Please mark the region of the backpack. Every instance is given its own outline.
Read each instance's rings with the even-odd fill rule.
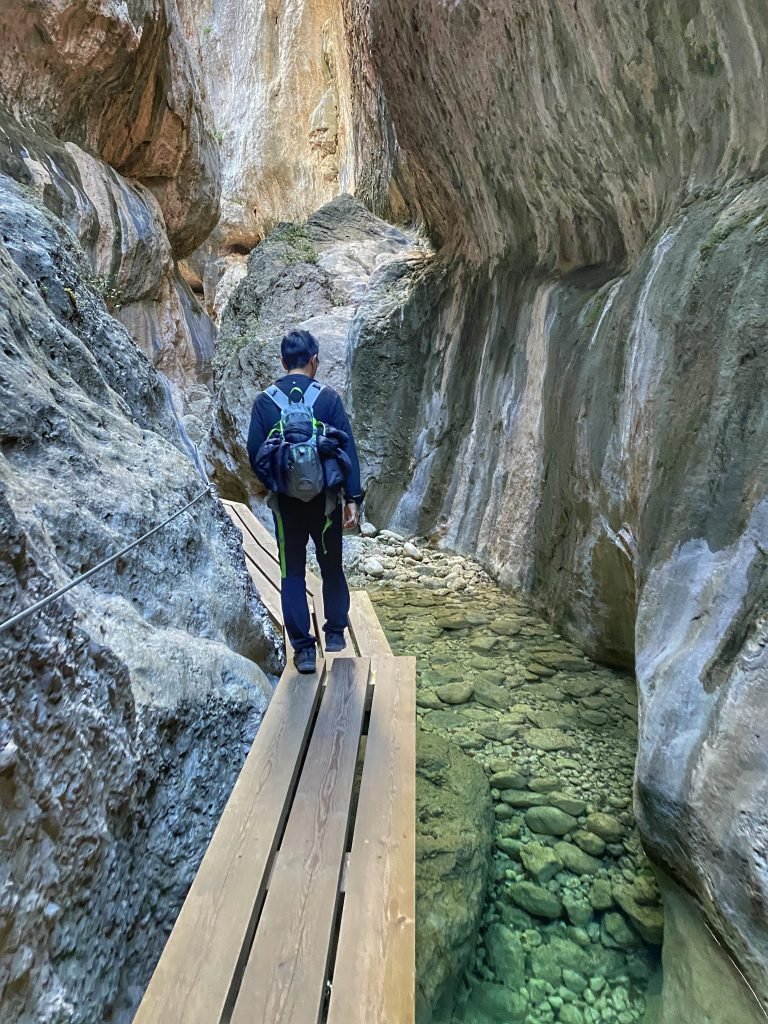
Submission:
[[[324,387],[313,380],[304,393],[298,386],[292,387],[289,397],[275,384],[264,392],[273,400],[280,410],[280,418],[268,437],[279,436],[282,448],[286,454],[284,464],[286,470],[279,475],[279,491],[299,500],[309,501],[321,494],[325,487],[323,466],[318,448],[318,435],[324,433],[326,427],[314,418],[313,406]]]

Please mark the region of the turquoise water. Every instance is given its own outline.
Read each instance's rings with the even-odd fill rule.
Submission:
[[[637,738],[637,697],[633,678],[592,663],[519,600],[492,583],[480,581],[469,593],[435,594],[422,585],[397,589],[383,584],[370,593],[395,653],[416,655],[419,744],[428,746],[430,733],[446,739],[484,771],[487,785],[473,766],[473,804],[490,799],[487,815],[471,813],[477,834],[460,837],[468,857],[492,847],[443,907],[424,906],[426,886],[421,885],[416,927],[428,932],[441,912],[445,934],[459,934],[468,921],[451,922],[451,907],[472,918],[473,883],[487,869],[488,884],[479,914],[479,935],[462,976],[424,978],[424,972],[449,973],[438,949],[440,926],[417,941],[417,970],[421,988],[443,994],[437,1017],[455,1024],[637,1024],[645,1019],[649,987],[658,987],[662,913],[654,875],[643,852],[632,813],[632,781]],[[416,872],[435,869],[422,858]],[[436,883],[431,879],[429,900],[435,902]]]

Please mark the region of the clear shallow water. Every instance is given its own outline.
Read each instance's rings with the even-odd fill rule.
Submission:
[[[370,593],[395,653],[417,656],[417,701],[420,728],[448,738],[481,765],[489,780],[494,806],[493,848],[489,887],[479,938],[453,1017],[453,1024],[604,1024],[633,1024],[645,1020],[649,987],[658,987],[662,915],[654,875],[643,853],[632,814],[632,784],[637,736],[636,686],[632,678],[591,663],[518,599],[491,583],[480,583],[469,592],[437,595],[422,585],[397,589],[381,586]]]

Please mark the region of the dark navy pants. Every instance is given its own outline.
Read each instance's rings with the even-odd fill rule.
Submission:
[[[350,602],[350,596],[342,565],[342,505],[337,503],[333,511],[326,517],[326,498],[323,493],[308,503],[281,494],[277,496],[278,513],[273,513],[281,563],[281,599],[284,623],[290,641],[295,651],[313,646],[316,640],[311,632],[310,618],[306,594],[306,553],[308,538],[312,538],[322,578],[322,592],[326,619],[323,631],[341,633],[347,627]]]

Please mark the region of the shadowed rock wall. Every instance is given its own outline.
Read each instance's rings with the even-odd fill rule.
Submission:
[[[3,820],[0,913],[0,1017],[24,1024],[129,1020],[227,798],[272,689],[261,667],[277,670],[276,640],[245,569],[238,534],[219,505],[208,496],[149,540],[39,614],[0,635],[0,810]],[[0,175],[0,529],[5,540],[0,557],[0,622],[163,521],[204,487],[188,456],[162,380],[87,282],[90,266],[68,230],[24,187]]]
[[[699,186],[720,185],[766,171],[766,85],[764,66],[768,13],[760,4],[723,5],[716,0],[651,0],[647,3],[606,5],[598,0],[539,0],[514,6],[500,0],[402,3],[398,0],[347,0],[354,87],[369,139],[360,149],[358,179],[368,184],[369,197],[379,208],[391,206],[391,185],[381,171],[394,171],[394,184],[426,221],[433,237],[469,258],[508,256],[529,263],[566,268],[637,258],[653,229],[673,215],[682,197]]]

